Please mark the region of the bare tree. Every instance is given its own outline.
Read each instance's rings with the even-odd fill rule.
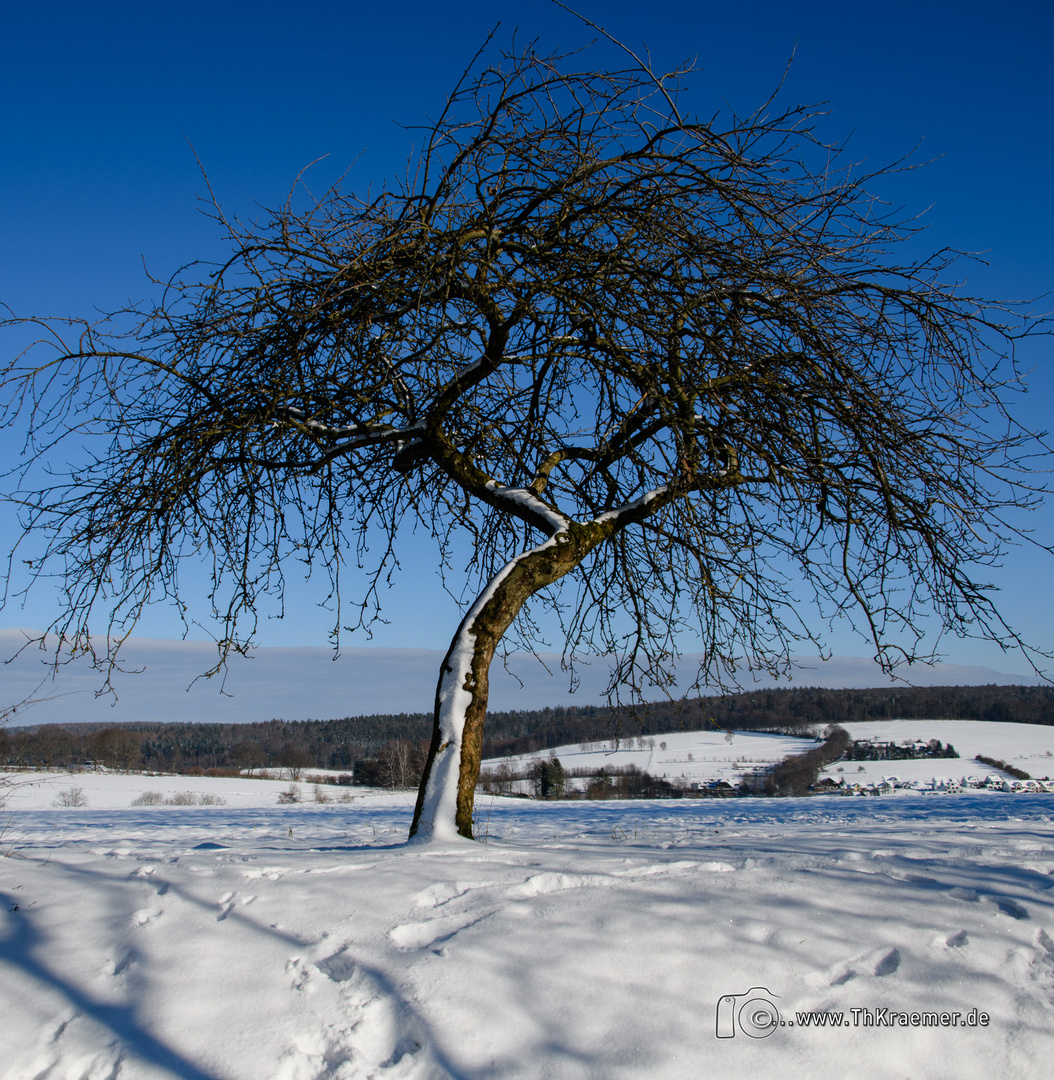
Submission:
[[[411,788],[419,783],[422,772],[423,756],[409,739],[396,739],[388,742],[381,748],[378,758],[384,785],[393,788]]]
[[[31,572],[63,574],[66,611],[51,627],[70,650],[91,650],[105,670],[147,603],[170,597],[186,612],[176,573],[186,560],[210,564],[221,655],[250,646],[260,605],[281,597],[294,561],[328,573],[337,634],[377,617],[378,585],[393,571],[399,528],[424,523],[449,567],[451,530],[468,530],[481,589],[455,633],[438,678],[433,737],[410,834],[470,837],[492,658],[506,632],[536,641],[528,600],[548,605],[561,619],[569,662],[589,649],[617,657],[611,687],[668,686],[679,633],[692,626],[703,636],[702,680],[734,680],[738,664],[783,673],[795,645],[816,641],[823,617],[854,618],[886,667],[932,658],[921,623],[932,612],[946,629],[1024,647],[994,608],[983,572],[1020,533],[1014,512],[1036,500],[1035,456],[1049,451],[1006,412],[1014,338],[1031,325],[1010,309],[965,296],[945,279],[953,253],[915,261],[913,225],[901,226],[869,192],[875,181],[814,134],[815,113],[803,107],[700,119],[682,114],[678,94],[689,69],[659,75],[631,53],[625,70],[577,71],[531,48],[473,62],[424,138],[406,181],[362,197],[337,187],[305,205],[296,188],[285,206],[248,226],[213,207],[232,247],[223,265],[182,271],[163,284],[159,299],[101,322],[40,320],[40,345],[3,369],[5,421],[29,429],[28,457],[17,492],[27,536],[47,541]],[[340,591],[342,564],[353,558],[370,571],[349,615]],[[35,463],[60,468],[59,443],[71,444],[69,471],[45,481]],[[578,590],[548,589],[569,574]]]
[[[278,758],[278,764],[286,769],[291,782],[295,783],[299,782],[304,768],[313,766],[315,763],[313,755],[303,746],[291,744],[285,747]]]
[[[141,762],[141,736],[120,727],[110,727],[91,733],[88,742],[93,760],[115,771],[128,771],[136,764]]]

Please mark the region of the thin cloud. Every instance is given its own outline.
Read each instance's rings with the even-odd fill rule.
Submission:
[[[11,723],[239,722],[316,719],[375,714],[431,713],[442,652],[437,650],[372,647],[342,649],[339,656],[322,647],[262,647],[249,658],[232,656],[225,678],[198,679],[216,660],[212,643],[131,638],[122,653],[122,664],[133,672],[115,675],[116,701],[111,695],[97,696],[102,677],[81,657],[68,662],[52,677],[46,653],[30,648],[1,670],[0,706],[8,707],[28,698],[32,702],[18,709]],[[547,706],[600,704],[603,700],[609,667],[601,658],[580,668],[578,692],[569,692],[569,675],[561,671],[558,654],[517,655],[491,669],[491,710],[535,709]],[[843,688],[895,685],[870,659],[836,656],[829,661],[803,660],[792,685]],[[1033,684],[1039,680],[980,667],[941,664],[911,670],[913,685]],[[25,631],[0,629],[0,656],[9,657],[26,641]],[[680,669],[691,672],[698,657],[686,653]],[[744,688],[789,685],[768,679],[750,683]]]

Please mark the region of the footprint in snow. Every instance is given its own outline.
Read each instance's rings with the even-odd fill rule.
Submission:
[[[380,1080],[387,1076],[401,1080],[443,1080],[450,1077],[432,1051],[426,1028],[414,1011],[384,976],[361,965],[347,952],[340,950],[308,967],[335,984],[339,995],[339,1018],[317,1032],[298,1035],[278,1064],[275,1080],[299,1080],[338,1076],[367,1076]]]
[[[438,907],[462,895],[476,886],[470,883],[454,882],[437,882],[420,891],[413,900],[416,907],[431,908]]]
[[[358,969],[352,957],[342,951],[320,961],[315,965],[320,972],[335,983],[342,983],[351,980],[355,975]]]
[[[106,1045],[98,1046],[97,1023],[76,1010],[70,1010],[43,1027],[30,1055],[12,1075],[32,1077],[36,1080],[56,1080],[60,1077],[112,1078],[120,1076],[123,1053],[120,1040],[114,1039]]]
[[[290,984],[292,989],[299,992],[313,993],[315,988],[312,984],[313,969],[305,964],[301,957],[292,957],[287,961],[285,969],[287,974],[290,978]]]
[[[874,967],[874,972],[875,976],[882,977],[892,974],[898,970],[901,962],[901,955],[898,949],[892,948],[879,958]]]
[[[841,986],[856,978],[870,974],[876,977],[886,977],[898,971],[902,961],[900,950],[894,947],[875,950],[855,960],[841,963],[830,969],[827,986]]]
[[[109,973],[116,977],[122,975],[130,966],[138,961],[139,957],[138,953],[133,949],[129,949],[118,959],[113,962]]]
[[[397,947],[406,950],[420,949],[438,942],[448,941],[458,933],[487,919],[494,912],[487,912],[466,920],[465,916],[445,916],[421,922],[415,922],[398,925],[390,930],[388,936]]]
[[[1027,908],[1010,898],[993,896],[988,898],[990,902],[994,904],[999,911],[1008,916],[1016,920],[1026,920],[1031,918]]]
[[[1045,930],[1040,929],[1035,936],[1035,950],[1028,967],[1029,973],[1033,981],[1045,990],[1050,999],[1054,999],[1054,941]]]
[[[146,926],[155,919],[161,916],[162,912],[160,908],[143,908],[134,912],[132,917],[134,922],[139,926]]]
[[[400,949],[418,949],[448,940],[461,931],[477,924],[493,914],[492,910],[469,918],[464,915],[451,915],[398,925],[389,931],[389,937]],[[533,875],[520,884],[508,887],[504,890],[506,898],[513,901],[524,900],[557,892],[589,886],[611,886],[619,883],[617,878],[596,874],[570,874],[551,872],[544,872]],[[418,894],[415,900],[417,906],[441,906],[450,900],[482,885],[456,882],[433,884]],[[722,870],[735,869],[725,864],[707,864],[712,869],[720,865]]]
[[[976,902],[980,899],[977,891],[971,888],[959,887],[954,887],[948,891],[948,896],[968,902]]]
[[[150,866],[141,867],[129,875],[129,880],[139,880],[152,886],[157,896],[163,896],[168,892],[170,885],[166,882],[153,877],[157,868],[155,864]]]
[[[512,886],[506,890],[506,895],[513,899],[523,899],[586,886],[612,886],[618,884],[617,880],[605,875],[591,874],[569,874],[553,872],[544,872],[532,876],[520,885]]]
[[[966,931],[962,930],[944,939],[944,944],[949,947],[954,948],[962,948],[969,944],[969,939]]]
[[[283,867],[263,867],[243,871],[243,876],[250,880],[261,879],[265,879],[271,881],[277,881],[288,873],[288,869]]]
[[[637,878],[663,874],[667,874],[685,870],[699,869],[717,872],[732,871],[736,868],[726,863],[710,862],[701,864],[695,861],[682,860],[665,863],[642,864],[629,867],[625,869],[611,872],[613,877],[624,878]]]
[[[227,891],[217,899],[217,903],[221,909],[216,919],[217,922],[224,921],[228,916],[235,905],[234,900],[236,894],[232,891]]]

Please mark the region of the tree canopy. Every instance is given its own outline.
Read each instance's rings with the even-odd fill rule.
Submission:
[[[532,597],[558,612],[570,657],[592,650],[616,657],[612,689],[667,685],[680,633],[693,627],[704,643],[700,680],[729,681],[742,664],[780,673],[802,640],[821,645],[824,619],[846,615],[862,628],[884,667],[931,658],[921,623],[932,613],[948,631],[1024,646],[995,608],[984,573],[1022,533],[1015,511],[1035,505],[1042,440],[1016,423],[1007,408],[1014,339],[1034,326],[1015,308],[967,296],[949,278],[955,252],[917,258],[916,234],[871,193],[883,174],[868,175],[816,133],[817,111],[771,103],[745,118],[726,110],[707,120],[683,114],[679,94],[690,69],[660,74],[630,52],[624,70],[580,70],[531,46],[471,65],[424,136],[404,180],[364,194],[335,187],[305,205],[302,193],[253,224],[213,211],[231,246],[223,265],[188,267],[161,284],[157,299],[100,321],[40,319],[40,342],[2,369],[4,422],[30,432],[16,492],[26,532],[47,539],[34,575],[63,574],[65,608],[52,627],[72,649],[91,649],[105,668],[147,604],[166,598],[189,611],[178,584],[181,564],[204,560],[212,569],[212,610],[222,627],[219,658],[251,644],[262,602],[283,595],[288,567],[297,561],[327,572],[339,630],[367,626],[378,613],[378,583],[393,570],[399,531],[423,524],[445,562],[452,532],[467,529],[482,590],[454,636],[439,679],[433,740],[412,830],[422,835],[470,834],[491,658],[510,626],[530,643]],[[567,574],[578,589],[549,590]]]

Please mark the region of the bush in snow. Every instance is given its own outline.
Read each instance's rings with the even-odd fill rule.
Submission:
[[[226,805],[226,799],[216,794],[191,792],[177,792],[162,801],[160,794],[153,792],[144,792],[132,805],[199,806]]]
[[[64,789],[58,793],[53,805],[60,807],[82,807],[87,806],[87,800],[84,792],[82,788],[74,786]]]
[[[163,797],[160,792],[152,791],[145,791],[141,793],[132,801],[131,806],[135,807],[144,806],[154,806],[161,805],[163,801]]]

